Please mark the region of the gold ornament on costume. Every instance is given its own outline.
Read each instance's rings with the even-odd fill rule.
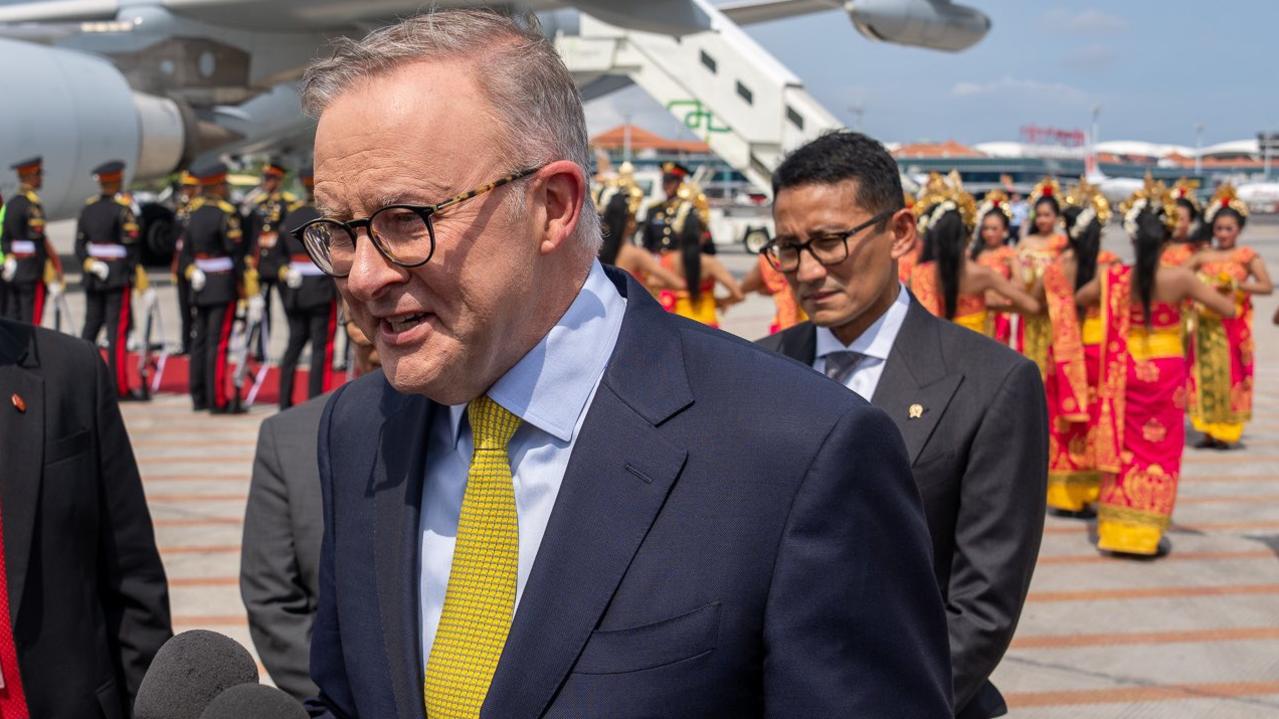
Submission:
[[[1085,178],[1081,177],[1078,183],[1068,189],[1064,197],[1066,206],[1080,207],[1083,211],[1078,215],[1070,229],[1070,234],[1073,239],[1078,239],[1089,225],[1095,220],[1103,227],[1109,222],[1112,215],[1112,211],[1109,203],[1098,187],[1088,182]]]
[[[1061,189],[1059,182],[1055,177],[1047,176],[1034,185],[1028,197],[1028,202],[1032,208],[1044,197],[1051,197],[1060,201]]]
[[[1138,217],[1143,210],[1150,208],[1162,213],[1160,218],[1170,230],[1174,228],[1176,221],[1175,203],[1173,196],[1163,182],[1154,180],[1148,170],[1143,185],[1118,206],[1124,217],[1123,225],[1130,238],[1136,237],[1138,230],[1136,222]]]
[[[985,218],[991,212],[997,210],[1001,212],[1010,222],[1012,217],[1012,212],[1008,195],[1002,190],[998,189],[994,189],[986,193],[981,204],[978,206],[976,214],[979,222]]]
[[[925,232],[948,212],[954,211],[958,212],[966,230],[971,233],[975,229],[978,216],[976,202],[972,195],[963,189],[962,180],[956,171],[952,171],[948,179],[941,182],[932,188],[931,203],[919,217],[917,225],[920,232]]]
[[[1197,213],[1203,209],[1197,197],[1197,191],[1200,185],[1198,179],[1190,179],[1182,177],[1175,182],[1171,189],[1173,200],[1184,199],[1191,203]]]
[[[1245,218],[1249,215],[1249,211],[1246,203],[1239,199],[1235,187],[1228,182],[1219,187],[1212,197],[1204,211],[1204,222],[1211,225],[1219,211],[1226,208],[1230,208]]]

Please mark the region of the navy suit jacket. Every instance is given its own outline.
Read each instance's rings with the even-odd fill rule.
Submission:
[[[811,369],[718,331],[669,315],[634,281],[609,271],[628,303],[619,339],[584,422],[481,715],[504,719],[540,717],[952,717],[946,618],[932,570],[929,536],[902,439],[885,414]],[[321,692],[310,708],[314,716],[419,719],[424,716],[418,597],[419,522],[427,429],[436,408],[426,397],[400,395],[379,372],[345,386],[332,397],[321,420],[319,454],[326,525],[320,560],[320,601],[312,640],[312,676]]]

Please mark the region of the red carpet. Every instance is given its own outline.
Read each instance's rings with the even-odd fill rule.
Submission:
[[[188,356],[169,356],[165,362],[157,393],[185,394],[189,392],[189,380],[190,364]],[[278,404],[280,389],[280,369],[273,365],[269,369],[253,402],[258,405]],[[299,367],[296,373],[294,387],[294,404],[306,401],[309,371],[304,367]],[[136,389],[141,386],[139,375],[137,353],[129,352],[128,369],[130,386]],[[250,360],[241,391],[241,399],[246,399],[259,368],[259,363]],[[335,388],[346,381],[346,372],[330,372],[326,386],[326,390]],[[158,355],[153,355],[150,361],[149,381],[154,382]],[[236,368],[233,364],[228,374],[228,395],[233,382]]]

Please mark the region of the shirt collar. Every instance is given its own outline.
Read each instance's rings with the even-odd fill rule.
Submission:
[[[571,442],[580,417],[615,347],[626,308],[626,302],[596,260],[577,297],[554,327],[514,366],[485,393],[497,403],[530,424],[566,443]],[[461,421],[466,405],[450,406],[450,427],[454,448],[459,440]]]
[[[904,288],[899,286],[899,293],[891,306],[869,327],[849,345],[844,345],[828,327],[818,327],[816,331],[816,357],[823,357],[834,352],[850,351],[881,360],[887,360],[896,338],[903,324],[909,308],[909,294]]]

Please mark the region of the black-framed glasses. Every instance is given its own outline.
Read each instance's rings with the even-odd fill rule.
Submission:
[[[781,272],[792,272],[798,269],[803,251],[807,250],[818,263],[824,266],[831,266],[841,263],[849,256],[848,241],[855,235],[872,226],[883,222],[897,212],[899,208],[883,211],[864,222],[848,230],[832,233],[825,233],[814,235],[806,242],[801,243],[781,242],[775,239],[766,244],[760,251],[773,268]]]
[[[434,254],[436,242],[433,215],[502,186],[532,175],[543,168],[533,167],[516,172],[433,205],[393,204],[378,209],[368,217],[344,222],[326,218],[315,219],[291,231],[294,237],[303,243],[313,262],[328,275],[341,278],[349,274],[354,262],[358,230],[364,228],[374,246],[384,258],[395,265],[407,268],[418,267],[428,262]]]

